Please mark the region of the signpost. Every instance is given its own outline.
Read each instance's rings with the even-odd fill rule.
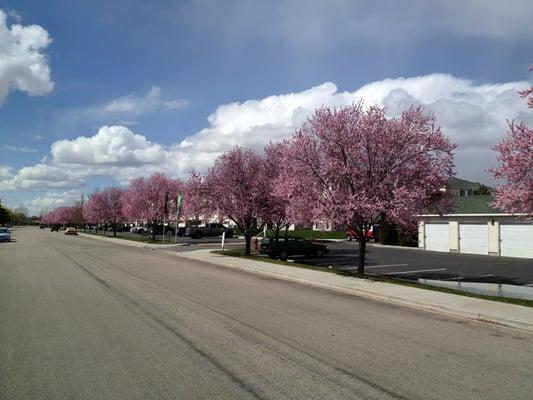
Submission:
[[[221,248],[223,254],[224,254],[224,250],[225,238],[226,231],[223,231],[222,235]]]
[[[176,219],[175,238],[175,243],[177,243],[178,233],[178,229],[179,215],[181,207],[182,199],[182,193],[180,192],[178,192],[175,200],[176,202]]]

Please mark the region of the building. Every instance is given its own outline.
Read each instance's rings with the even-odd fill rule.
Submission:
[[[491,206],[492,197],[488,195],[473,194],[476,188],[463,185],[457,193],[465,193],[455,197],[455,208],[453,212],[445,215],[429,214],[418,215],[418,237],[419,247],[428,250],[460,253],[529,258],[533,258],[533,220],[524,218],[523,216],[508,214]]]

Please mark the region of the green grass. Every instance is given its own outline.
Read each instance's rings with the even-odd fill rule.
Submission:
[[[234,250],[216,251],[212,251],[212,253],[235,257],[239,257],[286,266],[309,269],[319,271],[349,276],[376,281],[400,285],[446,293],[480,299],[529,307],[533,307],[533,300],[510,298],[478,294],[460,291],[448,288],[437,287],[401,279],[372,275],[366,275],[362,276],[356,273],[342,272],[331,268],[307,264],[284,261],[277,259],[273,259],[255,254],[248,256],[244,256],[244,249],[232,249]]]

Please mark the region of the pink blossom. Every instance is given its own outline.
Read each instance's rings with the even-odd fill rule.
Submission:
[[[178,193],[183,187],[183,183],[178,180],[169,179],[164,175],[160,173],[154,173],[148,178],[138,178],[130,180],[129,187],[122,197],[123,205],[122,211],[125,217],[131,220],[140,220],[147,221],[153,228],[161,223],[163,219],[176,214],[176,206],[175,199]],[[155,239],[155,229],[152,233],[152,238]]]
[[[345,225],[355,230],[360,237],[365,237],[369,228],[382,215],[399,224],[409,224],[417,213],[442,196],[434,196],[453,175],[453,152],[455,145],[450,143],[435,124],[434,117],[424,115],[422,108],[412,108],[397,118],[386,118],[384,108],[374,106],[364,110],[362,102],[340,109],[321,108],[317,110],[312,118],[300,129],[296,131],[286,146],[283,159],[283,167],[276,188],[276,193],[285,197],[289,202],[287,213],[290,219],[301,223],[322,220]],[[364,273],[365,240],[359,242],[359,254],[358,271]]]

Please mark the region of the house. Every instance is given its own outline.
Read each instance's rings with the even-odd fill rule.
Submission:
[[[489,195],[475,194],[475,187],[469,187],[463,184],[460,188],[452,188],[452,190],[458,189],[455,199],[455,209],[450,214],[442,215],[428,213],[417,216],[418,222],[418,235],[419,247],[427,250],[473,254],[529,258],[533,258],[533,220],[527,219],[520,215],[513,215],[492,207],[490,204],[493,198]]]
[[[456,197],[477,196],[478,195],[490,194],[493,190],[492,188],[483,185],[477,182],[473,182],[457,178],[452,178],[448,183],[446,190],[450,190],[453,196]]]

